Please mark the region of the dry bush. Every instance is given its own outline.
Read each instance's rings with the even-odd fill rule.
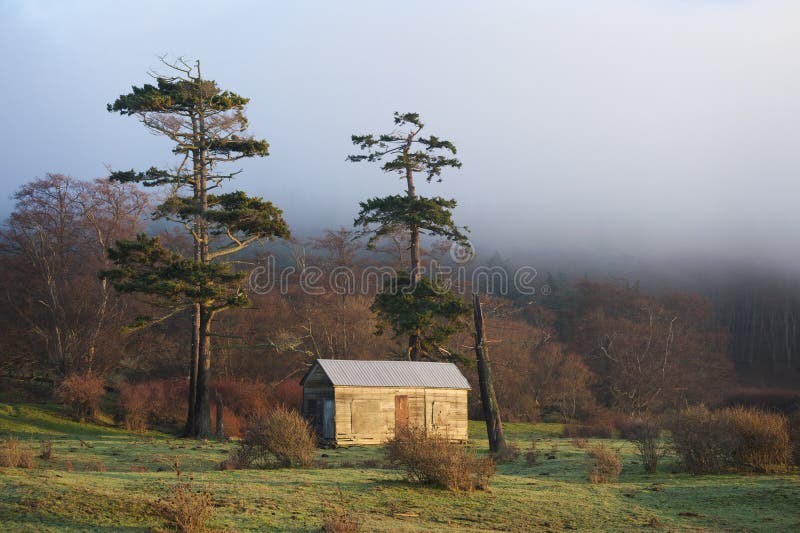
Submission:
[[[447,438],[437,435],[429,436],[421,429],[409,429],[398,434],[386,444],[388,459],[405,470],[407,478],[414,482],[437,485],[449,490],[470,492],[476,489],[480,490],[485,489],[496,470],[494,460],[490,457],[479,458],[460,444],[451,442]]]
[[[493,458],[496,463],[508,463],[516,461],[520,455],[520,450],[518,446],[512,443],[507,443],[506,446],[501,449],[497,452],[493,454]]]
[[[310,466],[316,446],[315,434],[305,419],[299,413],[279,405],[263,416],[250,418],[246,423],[243,437],[239,442],[239,448],[232,453],[231,459],[241,467],[265,467],[271,464],[270,458],[274,457],[280,466]]]
[[[10,437],[5,439],[0,440],[0,467],[23,468],[29,469],[35,467],[33,455],[30,449],[22,445],[16,437]]]
[[[755,408],[735,407],[721,410],[722,416],[728,420],[736,435],[736,445],[732,451],[731,461],[736,469],[767,473],[785,471],[789,461],[789,432],[786,417],[780,414],[762,411]]]
[[[647,417],[636,417],[628,420],[621,425],[620,430],[625,439],[632,441],[636,447],[646,473],[656,473],[658,462],[667,452],[667,447],[661,439],[661,426],[655,419]]]
[[[791,448],[792,459],[793,464],[800,467],[800,408],[793,413],[789,419],[789,440]]]
[[[774,472],[785,470],[789,456],[789,434],[787,421],[782,415],[744,407],[727,408],[713,411],[701,406],[686,409],[673,417],[669,428],[672,434],[672,446],[686,469],[693,473],[717,472],[726,469],[737,471]]]
[[[106,472],[107,470],[105,466],[102,462],[98,461],[93,461],[86,464],[86,471],[97,472]]]
[[[187,483],[182,481],[178,474],[178,483],[174,485],[168,495],[158,500],[155,505],[158,514],[173,526],[183,533],[193,533],[206,531],[208,521],[212,518],[214,511],[212,503],[212,496],[210,492],[195,489],[191,477]]]
[[[56,388],[56,394],[59,400],[63,402],[70,407],[73,415],[80,421],[93,416],[99,407],[100,401],[105,393],[104,386],[104,378],[91,374],[71,374],[63,379]]]
[[[147,467],[143,465],[137,464],[131,464],[130,467],[130,472],[135,473],[144,473],[148,471]]]
[[[323,533],[356,533],[361,530],[361,524],[359,520],[350,513],[346,511],[334,512],[326,513],[322,528]]]
[[[67,460],[64,465],[64,468],[66,472],[72,472],[74,471],[74,467],[72,461],[68,460]]]
[[[120,407],[123,414],[126,430],[142,433],[147,430],[150,416],[156,403],[154,400],[154,388],[150,383],[126,384],[120,385],[119,396]]]
[[[588,440],[585,438],[579,438],[575,437],[577,438],[573,438],[571,442],[573,446],[580,449],[584,449],[588,447]]]
[[[537,446],[537,439],[534,435],[531,440],[531,444],[530,449],[525,455],[525,462],[527,466],[532,466],[538,464],[540,460],[540,451]]]
[[[614,437],[615,424],[613,418],[607,413],[601,412],[583,424],[572,423],[564,425],[562,436],[570,438],[610,438]]]
[[[721,471],[726,464],[734,446],[736,438],[727,420],[703,406],[688,408],[676,414],[668,423],[668,428],[671,433],[671,445],[686,470],[694,474],[698,474]]]
[[[605,445],[601,444],[593,447],[586,453],[592,462],[588,478],[591,483],[601,483],[616,482],[622,469],[622,462],[619,454],[608,448]]]
[[[40,441],[40,452],[39,457],[44,460],[49,461],[53,460],[53,445],[52,440],[48,439]]]

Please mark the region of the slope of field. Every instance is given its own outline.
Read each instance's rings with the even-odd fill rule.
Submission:
[[[629,444],[615,440],[604,441],[623,454],[625,465],[619,483],[600,485],[588,484],[585,451],[575,446],[571,440],[558,438],[558,425],[508,424],[509,437],[525,451],[535,435],[543,457],[539,465],[527,466],[523,458],[500,466],[490,490],[466,496],[406,483],[399,472],[387,468],[380,448],[357,447],[318,451],[315,468],[236,471],[214,470],[234,444],[180,440],[161,433],[131,434],[110,426],[75,423],[60,415],[55,407],[0,404],[0,435],[14,435],[38,454],[41,439],[52,439],[54,455],[50,461],[38,459],[35,469],[0,468],[0,527],[5,531],[142,531],[166,526],[153,510],[154,501],[169,492],[177,477],[170,467],[177,459],[185,476],[193,476],[195,484],[212,491],[216,513],[210,525],[217,530],[258,531],[320,531],[325,509],[346,509],[356,515],[365,530],[418,531],[443,530],[475,531],[570,530],[684,530],[787,531],[800,529],[800,476],[796,473],[775,476],[745,475],[692,476],[672,473],[673,465],[667,460],[658,475],[644,475]],[[481,423],[471,423],[470,430],[479,451],[486,450]]]

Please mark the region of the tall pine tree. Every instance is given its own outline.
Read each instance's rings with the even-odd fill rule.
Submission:
[[[431,277],[422,277],[420,239],[422,235],[441,237],[465,246],[470,246],[463,229],[453,222],[452,211],[457,205],[455,200],[438,197],[425,197],[417,194],[415,178],[420,173],[427,182],[442,182],[442,171],[449,168],[461,168],[461,162],[455,158],[456,148],[452,142],[432,135],[425,137],[421,135],[424,126],[417,113],[394,113],[395,128],[391,133],[380,134],[352,135],[352,142],[364,153],[347,156],[350,162],[379,162],[384,173],[398,174],[406,183],[405,194],[370,199],[360,203],[361,210],[354,224],[370,236],[369,245],[373,246],[377,240],[400,231],[408,233],[410,247],[410,262],[408,272],[401,272],[391,288],[377,295],[372,308],[378,316],[378,334],[390,327],[397,336],[408,335],[407,356],[409,360],[418,360],[424,357],[433,358],[453,355],[445,347],[445,343],[461,324],[461,319],[470,311],[463,301]]]
[[[287,238],[290,232],[280,209],[258,197],[250,197],[241,191],[217,192],[242,170],[223,171],[223,165],[247,158],[268,156],[268,142],[245,134],[249,124],[243,110],[250,99],[220,88],[215,81],[203,78],[199,61],[192,64],[180,59],[168,65],[171,76],[157,75],[153,84],[136,87],[107,106],[109,111],[136,117],[153,133],[165,136],[174,143],[172,152],[180,157],[177,167],[168,169],[152,167],[144,172],[124,171],[113,172],[110,179],[122,182],[136,182],[148,187],[164,186],[169,189],[168,198],[156,209],[155,216],[181,225],[194,243],[192,258],[184,258],[164,249],[158,240],[141,236],[135,241],[118,242],[111,254],[117,268],[104,273],[119,291],[143,293],[154,297],[155,301],[177,310],[188,308],[192,314],[189,405],[186,426],[186,435],[204,437],[212,435],[210,398],[212,322],[218,312],[248,303],[241,276],[224,259],[263,239]]]

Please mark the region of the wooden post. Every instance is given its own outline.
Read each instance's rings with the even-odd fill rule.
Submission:
[[[506,445],[499,408],[493,386],[488,350],[485,344],[485,333],[482,310],[478,294],[474,292],[473,297],[475,335],[475,348],[482,405],[487,428],[490,451],[494,453],[506,448]]]

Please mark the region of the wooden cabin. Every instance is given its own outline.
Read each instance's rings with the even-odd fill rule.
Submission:
[[[456,366],[449,363],[394,361],[370,361],[318,359],[300,382],[303,387],[303,414],[310,422],[322,440],[337,445],[382,443],[393,437],[398,429],[408,427],[424,428],[428,434],[439,434],[458,441],[466,441],[468,437],[467,395],[471,386]]]

